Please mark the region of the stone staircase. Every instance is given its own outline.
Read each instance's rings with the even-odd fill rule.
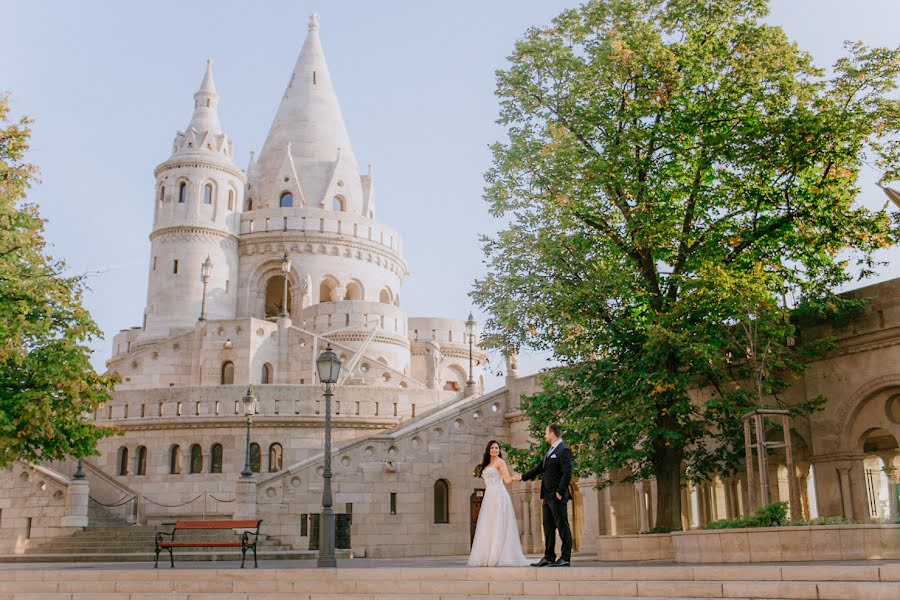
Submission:
[[[89,508],[89,527],[68,536],[55,538],[28,548],[21,555],[0,555],[0,562],[123,562],[146,561],[154,559],[155,538],[157,531],[171,531],[171,526],[134,526],[91,501]],[[298,551],[274,538],[261,534],[259,538],[258,558],[262,560],[311,558],[317,556],[316,552],[306,550]],[[188,549],[175,549],[175,562],[190,560],[207,560],[211,561],[234,560],[240,558],[240,548],[192,548]],[[225,531],[198,530],[179,533],[179,540],[221,540],[229,533]],[[160,553],[160,562],[168,561],[168,553]]]
[[[596,566],[577,566],[568,569],[502,568],[465,568],[461,559],[456,565],[421,567],[391,566],[393,561],[382,561],[376,565],[360,560],[370,568],[343,568],[356,562],[342,561],[341,568],[245,569],[228,568],[124,569],[69,568],[61,571],[42,568],[0,570],[0,600],[98,600],[149,600],[163,598],[170,600],[363,600],[398,599],[447,600],[480,599],[503,600],[597,599],[724,598],[802,600],[896,600],[900,595],[900,563],[812,565]]]

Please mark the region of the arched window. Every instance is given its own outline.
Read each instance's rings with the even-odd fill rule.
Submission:
[[[276,472],[282,470],[283,453],[283,449],[280,443],[274,443],[270,445],[269,452],[269,472]]]
[[[328,302],[338,299],[332,297],[337,287],[337,282],[333,279],[329,277],[325,277],[320,284],[320,302]]]
[[[208,183],[204,186],[203,199],[203,203],[208,205],[212,204],[213,196],[213,188],[212,184]]]
[[[203,459],[202,450],[199,444],[193,444],[190,449],[190,473],[202,473]]]
[[[260,384],[267,384],[272,383],[272,366],[268,363],[264,363],[261,368]]]
[[[380,291],[379,298],[379,303],[391,304],[391,294],[389,288],[385,288]]]
[[[211,455],[210,470],[211,473],[222,473],[223,459],[223,449],[222,444],[216,443],[212,445],[210,455]]]
[[[247,200],[247,205],[246,210],[248,211],[252,211],[253,209],[253,202],[252,198],[251,198]]]
[[[118,456],[118,475],[123,476],[128,475],[128,459],[129,453],[127,447],[119,447]]]
[[[332,202],[332,210],[340,212],[345,212],[345,202],[343,197],[339,196],[334,196]]]
[[[186,202],[187,186],[186,182],[180,182],[179,188],[178,203],[182,203]]]
[[[144,446],[139,446],[137,450],[136,465],[136,475],[146,475],[147,461],[147,448]]]
[[[159,193],[159,202],[160,204],[164,203],[165,197],[165,188],[164,186],[160,186]]]
[[[170,454],[170,474],[180,474],[182,470],[182,458],[180,448],[180,446],[176,444],[171,447]]]
[[[261,468],[261,451],[260,447],[258,443],[253,442],[250,446],[250,465],[251,471],[255,473],[259,473]]]
[[[347,284],[345,296],[344,300],[363,300],[363,289],[360,283],[356,281],[352,281]]]
[[[444,479],[438,479],[434,485],[434,523],[449,523],[449,483]]]
[[[234,365],[231,361],[227,361],[222,365],[221,374],[221,385],[229,385],[234,383]]]
[[[229,211],[234,210],[235,191],[233,189],[229,189],[228,195],[228,199],[227,208]]]
[[[293,207],[293,195],[289,192],[285,192],[280,195],[279,206],[282,208]]]

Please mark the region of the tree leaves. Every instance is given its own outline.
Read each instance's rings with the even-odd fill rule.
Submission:
[[[83,279],[64,275],[65,264],[46,256],[42,221],[35,206],[25,202],[26,194],[36,176],[36,168],[24,160],[30,133],[28,118],[10,123],[8,97],[0,98],[0,468],[18,460],[36,461],[60,459],[68,455],[83,456],[94,452],[97,440],[112,433],[112,429],[98,427],[84,417],[109,398],[114,381],[95,372],[89,361],[88,340],[102,333],[81,304],[83,289]]]
[[[740,414],[760,404],[775,404],[809,359],[827,350],[827,341],[799,340],[796,319],[840,314],[854,305],[832,291],[853,277],[846,256],[853,253],[862,277],[875,271],[874,251],[898,242],[898,231],[887,212],[856,207],[856,179],[864,159],[891,174],[897,170],[900,105],[890,97],[900,70],[900,51],[851,45],[830,79],[780,29],[761,21],[768,8],[764,0],[604,0],[562,13],[547,29],[531,28],[515,46],[508,68],[497,73],[500,123],[508,127],[507,141],[493,145],[494,166],[486,173],[485,198],[495,216],[508,218],[509,227],[484,243],[489,273],[474,285],[473,297],[489,314],[485,333],[499,347],[550,349],[565,366],[544,376],[544,389],[524,405],[537,431],[552,419],[563,422],[581,470],[605,477],[623,468],[630,479],[688,467],[693,478],[731,472],[739,465]],[[660,502],[670,505],[659,526],[679,528],[677,486],[661,493]],[[798,414],[821,405],[818,398],[793,407]],[[781,298],[791,295],[794,305],[786,310]]]

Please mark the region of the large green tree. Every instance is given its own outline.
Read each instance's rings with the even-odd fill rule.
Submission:
[[[857,176],[864,162],[896,176],[900,109],[889,97],[900,69],[900,51],[852,45],[827,75],[777,27],[764,23],[766,0],[598,0],[560,14],[548,27],[530,29],[515,46],[508,69],[498,72],[499,122],[508,128],[508,140],[493,147],[494,165],[487,175],[486,197],[493,215],[504,218],[505,229],[485,240],[488,274],[476,283],[473,297],[488,313],[486,337],[496,347],[549,349],[564,365],[545,375],[543,391],[523,404],[537,433],[549,419],[562,421],[581,473],[595,473],[607,484],[609,474],[625,468],[630,480],[656,476],[658,495],[657,528],[680,529],[682,469],[697,478],[736,468],[741,413],[754,406],[779,402],[780,393],[821,345],[800,341],[781,298],[790,297],[793,311],[828,317],[848,306],[831,291],[857,273],[862,278],[878,267],[872,253],[898,241],[887,210],[873,211],[856,205]],[[820,399],[792,407],[796,413],[812,410]]]
[[[95,425],[84,417],[109,398],[114,381],[96,373],[89,361],[90,351],[85,343],[102,333],[82,305],[83,282],[81,277],[64,275],[65,265],[45,254],[44,223],[35,205],[26,202],[26,193],[36,178],[36,168],[25,160],[30,133],[29,120],[10,121],[8,97],[0,96],[0,468],[17,460],[37,461],[61,459],[68,455],[81,456],[93,453],[98,439],[112,431]]]

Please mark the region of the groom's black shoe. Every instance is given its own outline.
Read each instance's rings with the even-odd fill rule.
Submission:
[[[561,558],[560,559],[556,561],[549,564],[550,567],[570,567],[571,563]]]
[[[542,558],[539,562],[535,563],[532,563],[531,566],[536,567],[544,567],[550,565],[554,565],[557,563],[554,561],[549,560],[546,558]]]

